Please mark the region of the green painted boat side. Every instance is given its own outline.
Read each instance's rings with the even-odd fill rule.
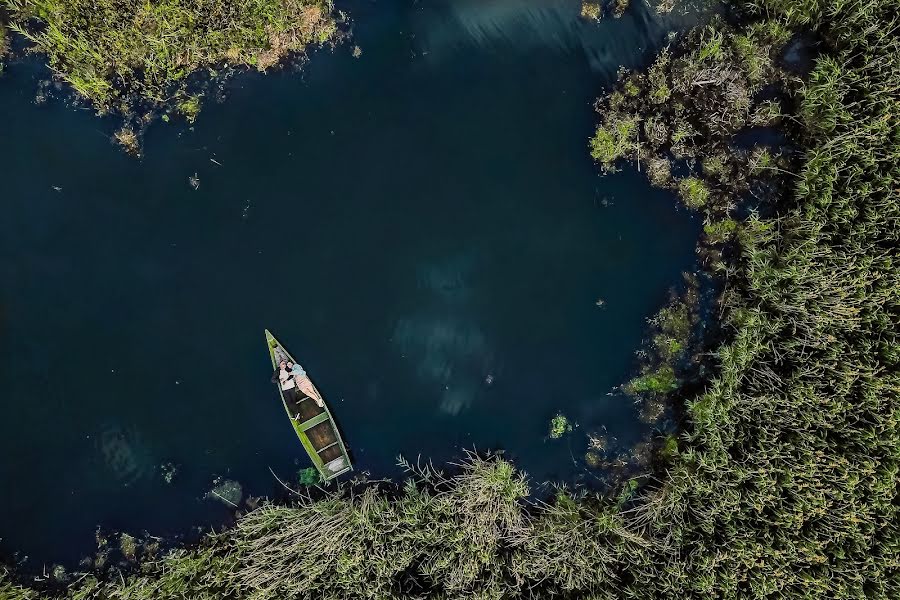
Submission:
[[[281,399],[287,415],[297,436],[306,450],[313,464],[324,481],[328,481],[352,470],[352,464],[341,434],[326,402],[320,392],[316,391],[322,400],[324,412],[302,421],[292,414],[288,401],[280,385],[276,384]],[[334,447],[339,448],[340,454],[339,458],[343,458],[343,465],[337,463],[341,468],[334,470],[329,468],[317,451],[309,431],[326,422],[331,430],[326,432],[333,434],[336,444],[332,442],[321,448],[321,452]],[[292,362],[297,362],[293,357],[267,328],[265,334],[273,369],[277,371],[279,361],[275,354],[278,349]],[[329,464],[334,464],[339,459],[333,459]],[[307,398],[303,402],[315,402]]]

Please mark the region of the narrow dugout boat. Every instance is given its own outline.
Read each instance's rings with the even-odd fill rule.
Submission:
[[[352,463],[337,426],[322,396],[315,387],[307,374],[303,383],[286,390],[276,376],[275,381],[284,406],[297,435],[324,481],[330,480],[352,470]],[[298,363],[267,329],[265,333],[273,368],[276,373],[280,370],[279,365],[283,361]]]

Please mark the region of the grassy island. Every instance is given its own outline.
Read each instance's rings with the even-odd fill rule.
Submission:
[[[13,29],[28,39],[36,51],[45,55],[52,70],[100,113],[113,113],[125,117],[126,127],[118,136],[126,147],[137,142],[135,135],[155,113],[179,114],[191,122],[198,116],[206,82],[227,76],[234,68],[252,67],[263,71],[276,65],[291,53],[302,52],[307,46],[331,42],[338,32],[330,0],[251,0],[235,2],[224,0],[163,0],[148,2],[137,0],[0,0],[0,5],[8,11]]]
[[[599,125],[589,149],[604,171],[637,164],[655,185],[671,189],[705,218],[704,264],[725,283],[718,309],[725,336],[700,391],[681,389],[679,336],[695,317],[675,302],[659,320],[654,365],[631,384],[633,394],[673,394],[684,404],[685,426],[679,438],[666,440],[659,471],[600,497],[560,491],[548,505],[528,503],[528,481],[503,459],[470,457],[451,476],[416,468],[402,487],[345,488],[325,499],[259,507],[243,516],[233,530],[209,536],[199,546],[157,556],[149,552],[131,575],[109,570],[81,577],[66,593],[74,600],[491,598],[637,598],[896,599],[900,591],[900,205],[900,0],[758,0],[744,7],[737,24],[717,21],[699,28],[664,50],[645,72],[623,73],[614,91],[598,101]],[[785,48],[797,39],[816,40],[812,72],[797,75],[784,67]],[[740,144],[734,139],[749,128],[777,126],[788,138],[782,145]],[[41,596],[0,577],[0,599],[32,600]],[[69,23],[66,39],[79,39],[83,25]],[[67,63],[55,63],[62,72],[75,73]]]

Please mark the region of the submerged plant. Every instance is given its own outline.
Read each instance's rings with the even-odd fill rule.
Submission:
[[[299,478],[299,483],[304,486],[313,486],[318,484],[322,481],[320,475],[317,469],[313,467],[301,469],[298,474]]]
[[[161,477],[165,483],[169,484],[173,483],[178,472],[178,467],[175,463],[171,462],[166,462],[161,464],[159,468]]]

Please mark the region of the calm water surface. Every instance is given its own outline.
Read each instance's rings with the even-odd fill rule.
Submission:
[[[236,479],[252,494],[274,494],[278,488],[268,468],[288,478],[308,463],[271,386],[263,329],[268,326],[307,367],[333,407],[359,468],[379,477],[398,476],[397,454],[452,461],[465,448],[502,448],[536,480],[584,480],[584,433],[601,425],[625,443],[646,433],[629,403],[607,393],[629,375],[646,323],[682,270],[691,269],[698,223],[635,172],[600,178],[586,151],[595,117],[590,106],[620,65],[640,66],[681,21],[661,21],[638,3],[625,18],[588,26],[577,19],[580,2],[472,1],[413,2],[347,2],[362,57],[353,59],[349,46],[316,53],[302,73],[248,74],[232,82],[227,103],[209,105],[193,130],[178,124],[152,126],[141,162],[128,158],[108,142],[114,125],[56,99],[41,107],[32,103],[37,81],[47,75],[30,62],[13,65],[0,82],[0,412],[0,552],[28,554],[33,562],[74,561],[90,551],[96,526],[173,536],[226,520],[226,508],[202,498],[216,474]],[[547,441],[548,421],[559,410],[580,425],[568,440]],[[181,465],[173,485],[163,482],[158,467],[167,460]],[[195,192],[187,181],[195,173],[201,185]]]

